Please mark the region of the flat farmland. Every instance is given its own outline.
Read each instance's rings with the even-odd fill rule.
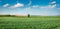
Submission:
[[[29,17],[0,17],[0,29],[60,29],[60,16],[30,16],[32,17],[27,18]]]

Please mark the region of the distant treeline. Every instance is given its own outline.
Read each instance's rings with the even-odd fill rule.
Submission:
[[[27,15],[27,16],[15,15],[0,15],[0,17],[30,17],[30,14]]]
[[[26,18],[28,16],[24,16],[12,15],[0,15],[0,17],[15,17]]]
[[[14,17],[16,16],[14,15],[0,15],[0,17],[5,17],[3,16],[7,17],[11,17],[9,16]]]
[[[60,15],[54,16],[40,16],[32,15],[28,14],[27,16],[23,16],[13,15],[0,15],[0,17],[60,17]]]

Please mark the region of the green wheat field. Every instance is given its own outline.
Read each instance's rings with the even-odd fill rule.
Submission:
[[[25,16],[26,17],[0,17],[0,29],[60,29],[60,16],[33,16],[29,17],[29,18]]]

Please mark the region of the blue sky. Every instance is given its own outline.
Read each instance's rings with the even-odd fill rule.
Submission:
[[[60,15],[60,1],[59,3],[60,0],[0,0],[0,14],[2,15],[6,14],[17,15],[21,15],[19,14],[23,15],[21,14],[25,15],[29,14],[34,15],[51,15],[49,16],[56,15]]]

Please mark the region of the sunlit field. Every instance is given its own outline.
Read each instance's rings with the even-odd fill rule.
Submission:
[[[0,17],[0,29],[60,29],[60,16],[30,16],[32,17],[27,18],[29,17]]]

